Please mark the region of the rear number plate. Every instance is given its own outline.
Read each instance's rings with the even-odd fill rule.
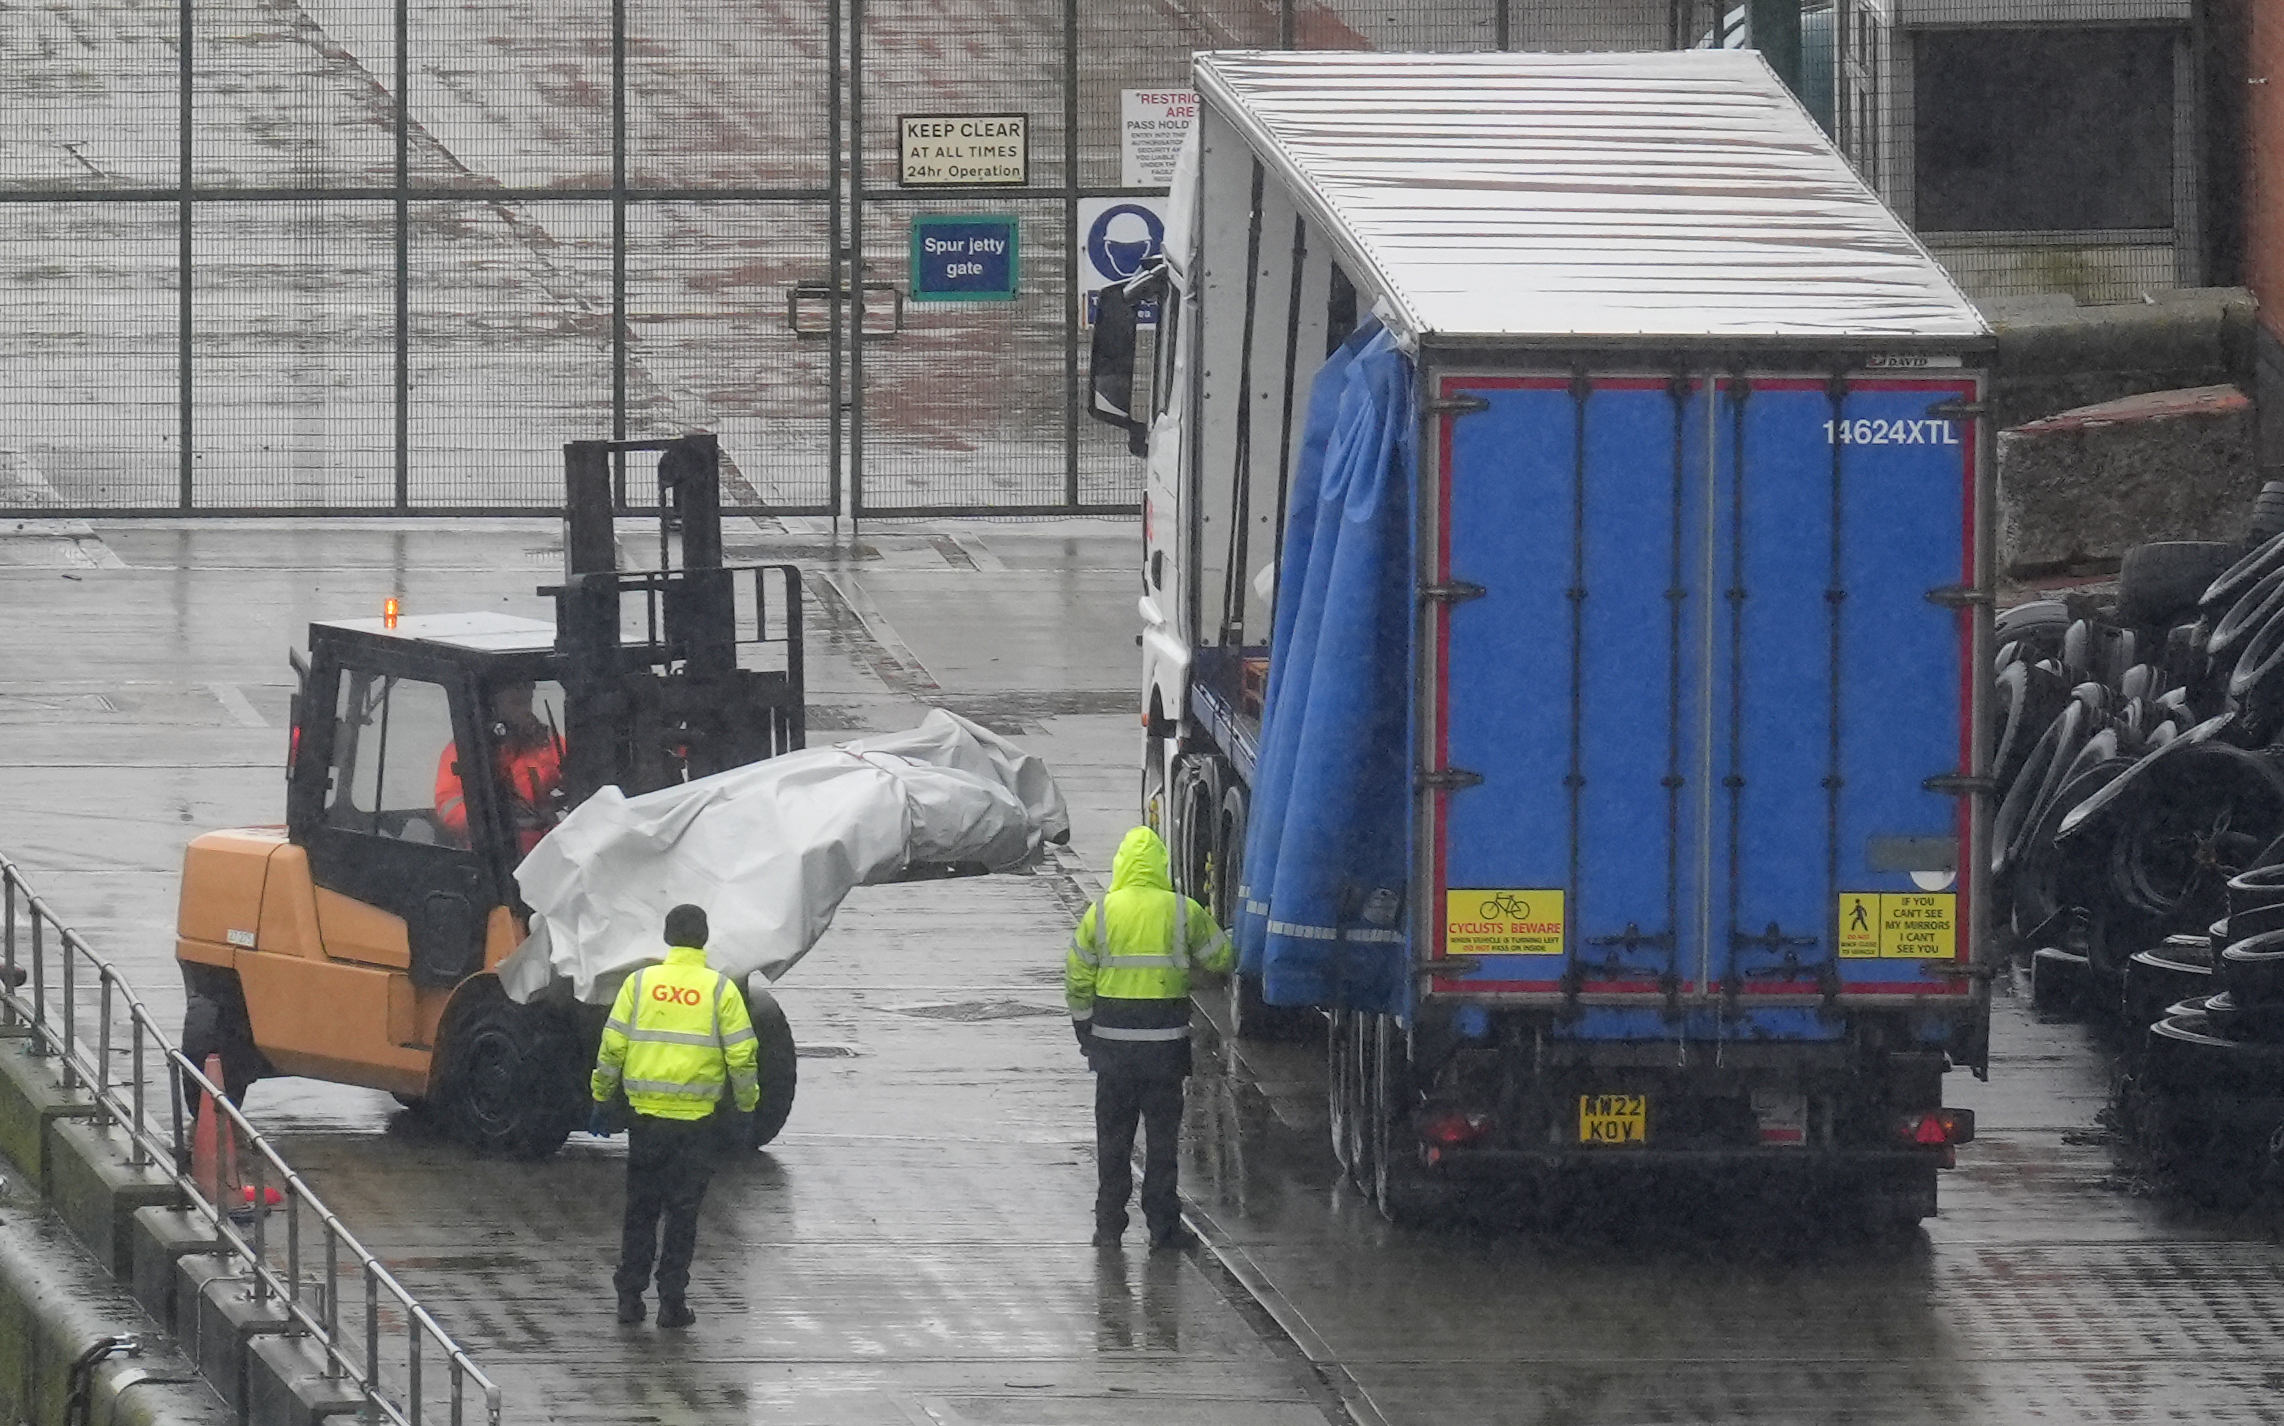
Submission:
[[[1615,1145],[1646,1142],[1647,1096],[1638,1094],[1581,1095],[1579,1103],[1579,1141],[1585,1144]]]

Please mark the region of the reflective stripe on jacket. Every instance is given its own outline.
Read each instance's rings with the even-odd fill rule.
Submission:
[[[1166,847],[1155,831],[1139,826],[1125,835],[1113,861],[1111,889],[1080,917],[1065,961],[1066,1001],[1074,1020],[1090,1024],[1098,1068],[1186,1072],[1189,1028],[1189,973],[1194,966],[1220,975],[1233,967],[1235,950],[1206,907],[1171,888]]]
[[[757,1041],[744,999],[727,977],[709,967],[700,948],[672,947],[661,964],[637,971],[622,984],[605,1027],[591,1081],[591,1096],[600,1103],[622,1086],[634,1111],[660,1118],[696,1120],[712,1112],[727,1082],[741,1111],[753,1111],[759,1100]]]

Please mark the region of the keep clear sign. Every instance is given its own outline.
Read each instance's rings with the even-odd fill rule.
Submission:
[[[1175,164],[1198,109],[1196,92],[1187,89],[1121,90],[1121,124],[1122,186],[1130,188],[1166,188],[1171,186]]]
[[[1016,186],[1027,185],[1027,114],[923,114],[898,116],[901,154],[899,184],[911,187]]]
[[[1101,288],[1127,282],[1157,261],[1162,254],[1165,232],[1163,213],[1165,200],[1156,198],[1080,199],[1077,206],[1078,253],[1076,257],[1082,325],[1092,328],[1095,322]],[[1136,320],[1143,325],[1154,325],[1159,317],[1155,301],[1140,305]]]

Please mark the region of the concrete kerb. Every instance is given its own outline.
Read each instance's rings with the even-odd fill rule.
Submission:
[[[185,1255],[176,1262],[178,1312],[183,1347],[216,1393],[232,1407],[239,1423],[269,1419],[252,1417],[251,1365],[256,1338],[287,1333],[293,1325],[274,1298],[255,1300],[253,1276],[238,1271],[239,1264],[232,1255]]]
[[[275,1426],[313,1426],[327,1418],[358,1413],[365,1405],[363,1397],[346,1378],[326,1376],[324,1355],[307,1337],[274,1335],[255,1338],[247,1362],[247,1408],[251,1419]]]
[[[52,1126],[59,1119],[94,1118],[101,1113],[86,1090],[63,1090],[50,1058],[32,1054],[34,1041],[27,1035],[0,1037],[0,1152],[30,1181],[38,1185],[43,1194],[51,1192]]]
[[[131,1236],[133,1294],[166,1331],[181,1336],[192,1318],[181,1309],[179,1260],[190,1255],[216,1255],[224,1250],[219,1234],[211,1223],[185,1207],[144,1207],[133,1214]]]
[[[134,1279],[133,1217],[140,1209],[181,1205],[184,1198],[169,1169],[154,1163],[139,1168],[132,1165],[130,1137],[116,1125],[64,1118],[54,1122],[49,1138],[48,1193],[50,1206],[118,1280],[128,1282]]]
[[[59,1224],[12,1215],[0,1227],[0,1411],[10,1421],[62,1422],[83,1375],[88,1409],[84,1419],[128,1426],[225,1426],[232,1416],[207,1383],[194,1375],[188,1361],[155,1333],[135,1302],[72,1244]],[[137,1351],[96,1355],[104,1339],[137,1339]],[[81,1374],[73,1369],[82,1359],[93,1359]]]

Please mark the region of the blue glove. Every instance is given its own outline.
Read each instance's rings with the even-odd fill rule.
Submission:
[[[614,1130],[610,1122],[609,1105],[604,1102],[595,1102],[592,1108],[586,1131],[594,1137],[610,1137]]]

